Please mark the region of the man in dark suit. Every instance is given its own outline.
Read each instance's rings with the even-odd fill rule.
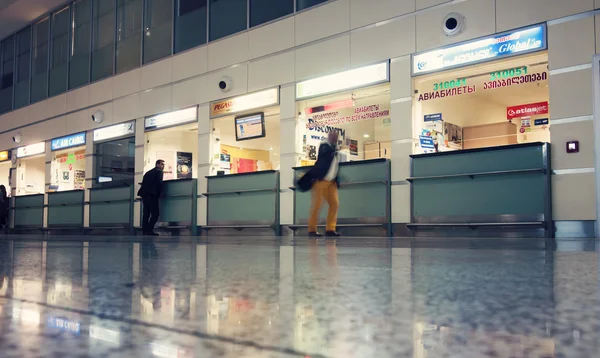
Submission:
[[[158,220],[159,214],[159,199],[162,193],[163,171],[166,163],[162,160],[157,160],[154,168],[149,171],[144,175],[140,190],[138,192],[138,196],[142,197],[143,205],[142,230],[144,235],[157,236],[159,235],[154,232],[154,227]]]
[[[325,235],[329,237],[337,237],[342,236],[336,230],[339,201],[338,195],[339,179],[338,175],[339,163],[339,158],[337,150],[338,140],[338,134],[335,130],[328,133],[328,139],[321,143],[319,147],[317,161],[301,181],[309,181],[312,185],[311,189],[312,195],[310,212],[308,226],[308,232],[310,237],[321,237],[322,235],[317,230],[318,219],[323,200],[327,201],[329,208],[326,223],[326,231]]]

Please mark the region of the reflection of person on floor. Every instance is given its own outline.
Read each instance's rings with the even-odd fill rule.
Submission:
[[[164,160],[157,160],[154,168],[149,171],[144,175],[140,190],[138,192],[138,196],[142,197],[143,207],[142,230],[144,235],[156,236],[159,235],[154,232],[154,228],[158,220],[159,214],[159,199],[162,193],[163,175],[165,164]]]
[[[153,309],[159,309],[161,306],[161,284],[162,278],[160,272],[160,267],[158,257],[158,252],[153,241],[142,242],[142,258],[141,263],[142,271],[140,289],[141,287],[141,293],[144,298],[152,303]]]
[[[6,187],[4,185],[0,185],[0,228],[4,228],[8,227],[9,205],[9,200]]]
[[[317,160],[313,168],[308,171],[305,177],[309,178],[312,183],[312,192],[311,205],[308,226],[309,237],[318,237],[322,236],[317,230],[318,219],[323,200],[327,201],[329,207],[326,224],[326,236],[335,237],[341,236],[336,231],[337,219],[339,203],[338,193],[339,179],[338,175],[339,163],[339,158],[337,145],[338,141],[338,133],[334,131],[329,132],[327,140],[321,143],[319,147]],[[300,180],[308,180],[304,178]]]

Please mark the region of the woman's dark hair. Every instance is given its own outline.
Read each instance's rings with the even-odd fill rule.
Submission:
[[[7,196],[7,190],[5,186],[4,185],[0,185],[0,194],[3,198],[7,198],[8,194]]]

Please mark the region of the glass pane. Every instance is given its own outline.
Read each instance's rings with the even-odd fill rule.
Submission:
[[[294,9],[294,0],[250,0],[250,26],[253,27],[276,19],[287,15],[293,13]]]
[[[210,0],[210,42],[244,30],[247,28],[247,0]]]
[[[95,159],[95,168],[94,177],[97,181],[92,185],[95,187],[111,187],[127,185],[134,185],[135,145],[135,138],[131,137],[94,145]]]
[[[17,34],[17,68],[15,88],[15,108],[19,108],[29,104],[29,88],[31,57],[31,27],[28,27]]]
[[[49,83],[49,96],[57,95],[66,91],[67,87],[67,76],[69,52],[69,23],[70,16],[68,7],[52,15],[52,33],[51,56]]]
[[[13,36],[2,41],[1,46],[1,68],[2,70],[0,80],[0,113],[4,113],[13,109],[13,88],[14,82],[15,48],[15,37]]]
[[[178,7],[176,15],[175,42],[175,53],[177,53],[206,43],[207,39],[207,0],[178,0]]]
[[[71,8],[72,14],[72,33],[71,37],[72,41],[71,46],[69,76],[69,88],[73,88],[81,86],[89,82],[90,63],[91,21],[91,0],[78,0],[73,3]]]
[[[38,101],[47,97],[47,88],[49,45],[49,18],[47,18],[34,25],[33,32],[33,44],[32,67],[31,96],[31,103]]]
[[[95,0],[93,3],[93,21],[92,25],[93,31],[92,63],[91,80],[94,81],[107,77],[113,74],[114,55],[115,27],[115,0]]]
[[[297,0],[297,9],[298,11],[326,2],[330,0]]]
[[[147,0],[144,22],[144,55],[143,62],[148,63],[171,55],[172,46],[171,42],[173,27],[172,23],[173,11],[173,0]]]
[[[116,72],[119,73],[133,69],[140,66],[142,18],[143,8],[143,0],[118,0],[117,17],[117,53]]]

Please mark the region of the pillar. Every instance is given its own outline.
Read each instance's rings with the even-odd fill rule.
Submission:
[[[294,199],[294,194],[290,187],[294,186],[294,172],[292,168],[298,165],[299,161],[303,154],[302,142],[301,137],[303,132],[300,124],[298,120],[295,97],[295,84],[289,84],[281,87],[280,92],[280,175],[280,219],[281,225],[293,225]]]
[[[144,124],[144,118],[140,118],[135,121],[135,149],[134,182],[135,188],[134,194],[138,192],[141,183],[143,179],[145,163],[145,150],[146,140]],[[134,228],[141,226],[141,202],[136,201],[134,205],[134,213],[133,224]]]
[[[391,124],[391,172],[392,188],[391,192],[392,214],[392,222],[396,228],[395,230],[396,236],[406,236],[410,234],[406,228],[406,224],[410,222],[411,217],[410,192],[410,185],[406,179],[410,176],[410,156],[413,152],[415,143],[413,139],[413,123],[411,63],[410,55],[390,60],[390,78]]]
[[[208,181],[206,176],[215,175],[220,161],[220,152],[216,148],[217,137],[213,133],[213,129],[210,118],[210,104],[206,103],[198,106],[198,149],[197,153],[198,157],[197,180],[198,201],[197,204],[197,226],[207,226],[208,203],[207,198],[200,194],[208,192]]]
[[[84,203],[86,203],[84,206],[84,227],[89,227],[89,220],[90,208],[88,203],[90,199],[90,193],[88,189],[92,188],[94,183],[94,165],[95,161],[94,154],[93,131],[89,131],[86,133],[85,164],[85,174],[86,178],[85,180]]]
[[[593,237],[596,208],[595,195],[593,109],[592,58],[595,53],[595,25],[593,15],[588,17],[554,21],[548,22],[548,40],[550,119],[551,145],[552,189],[553,218],[556,228],[556,237]],[[578,140],[580,144],[580,153],[566,154],[566,141]]]
[[[53,154],[51,145],[51,141],[45,141],[45,170],[44,201],[45,206],[43,210],[43,228],[47,228],[48,226],[48,193],[49,188],[52,174],[51,171],[51,165],[53,158]]]

